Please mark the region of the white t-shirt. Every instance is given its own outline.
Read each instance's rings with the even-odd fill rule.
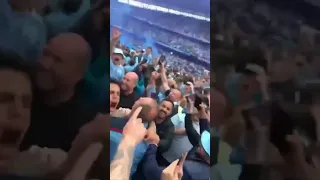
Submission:
[[[187,135],[175,135],[171,145],[168,151],[167,151],[162,154],[165,159],[169,162],[173,162],[175,160],[180,158],[182,154],[189,151],[193,147],[188,138]],[[171,118],[171,120],[175,127],[175,129],[178,129],[185,128],[185,118],[186,114],[182,113],[179,113],[177,114]],[[198,133],[200,134],[200,127],[198,122],[195,122],[194,121],[193,126]]]

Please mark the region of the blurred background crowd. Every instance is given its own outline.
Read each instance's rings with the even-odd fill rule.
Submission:
[[[90,1],[74,0],[49,1],[39,0],[0,0],[0,17],[1,21],[0,36],[0,149],[0,179],[81,179],[110,177],[103,172],[108,171],[105,165],[98,165],[99,161],[105,164],[102,148],[109,148],[99,143],[109,139],[109,132],[104,131],[108,128],[107,117],[104,113],[108,113],[108,92],[109,67],[106,59],[109,53],[107,49],[109,21],[109,6],[107,1],[94,0]],[[100,66],[94,64],[102,62],[106,65]]]
[[[211,91],[212,103],[211,116],[217,117],[210,122],[221,142],[226,142],[232,147],[227,156],[231,158],[227,160],[220,159],[226,155],[226,151],[219,148],[218,159],[213,167],[211,179],[317,179],[319,167],[319,114],[319,55],[317,51],[319,44],[319,24],[314,17],[319,12],[315,2],[299,0],[291,1],[268,1],[260,0],[256,1],[246,0],[221,1],[216,0],[211,2],[212,21],[213,25],[211,40],[212,45],[211,54],[212,59],[211,63],[212,73],[215,78],[214,88],[216,92]],[[225,166],[226,161],[231,164]],[[233,176],[229,174],[233,171]]]

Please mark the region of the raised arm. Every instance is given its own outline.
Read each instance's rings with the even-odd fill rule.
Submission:
[[[119,145],[117,152],[110,166],[110,179],[121,179],[125,180],[129,178],[130,174],[130,172],[133,160],[135,145],[127,139],[123,139]]]
[[[110,56],[112,55],[118,41],[119,41],[121,34],[118,28],[113,28],[112,35],[112,39],[110,41]]]
[[[161,65],[161,74],[160,74],[162,82],[163,87],[165,90],[169,90],[170,88],[168,82],[167,76],[166,73],[166,69],[163,63]]]

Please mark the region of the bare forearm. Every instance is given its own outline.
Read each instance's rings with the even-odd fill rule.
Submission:
[[[125,180],[129,180],[130,172],[132,164],[135,146],[131,141],[127,139],[123,139],[120,144],[118,148],[117,152],[110,166],[110,178],[111,180],[120,179]]]
[[[178,128],[180,129],[175,129],[175,134],[178,135],[186,135],[186,131],[185,128]]]
[[[113,52],[115,48],[118,41],[118,39],[111,39],[110,44],[110,55],[114,53]]]
[[[169,89],[170,88],[168,84],[168,80],[166,74],[164,70],[162,70],[161,74],[160,74],[163,87],[166,89]]]

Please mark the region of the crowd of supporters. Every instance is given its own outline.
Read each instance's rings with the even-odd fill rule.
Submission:
[[[1,0],[0,5],[1,32],[0,54],[0,179],[72,179],[77,180],[90,178],[107,179],[109,176],[104,154],[108,148],[107,143],[101,143],[109,140],[108,123],[108,116],[103,113],[108,113],[108,86],[109,72],[107,57],[108,30],[109,26],[107,1],[50,1],[34,0],[30,1],[10,0]],[[101,62],[106,63],[99,69],[92,69],[95,64]]]
[[[219,1],[213,6],[215,33],[210,42],[215,45],[211,55],[215,60],[210,62],[216,82],[211,95],[211,123],[216,136],[216,141],[211,140],[213,147],[217,147],[215,151],[218,155],[213,164],[211,179],[233,180],[256,179],[276,179],[287,180],[310,179],[314,180],[319,178],[319,126],[320,122],[319,115],[319,95],[318,90],[320,73],[316,39],[317,35],[314,31],[305,31],[307,25],[303,18],[297,17],[294,11],[285,12],[264,2],[256,1],[236,0],[231,2]],[[221,146],[226,143],[228,147]]]
[[[144,35],[146,30],[152,26],[144,26],[138,21],[128,21],[125,26],[119,24],[113,25],[111,36],[110,76],[111,80],[110,87],[110,110],[111,114],[110,127],[110,178],[146,180],[161,179],[176,180],[180,179],[187,180],[210,179],[210,111],[210,72],[194,62],[164,50],[157,49],[157,46],[144,45],[144,41],[138,41],[133,38],[128,39],[127,34],[125,42],[120,40],[124,33],[118,28],[128,29],[134,33]],[[162,40],[163,38],[178,37],[156,27],[151,31],[157,35],[154,39],[173,48],[169,41]],[[175,43],[186,45],[187,39],[180,37],[181,41]],[[182,50],[186,47],[182,45]],[[111,12],[111,20],[113,15]]]
[[[112,25],[121,27],[135,34],[138,34],[142,36],[150,36],[153,40],[167,45],[182,52],[193,55],[206,62],[210,63],[210,22],[196,20],[189,18],[173,15],[167,14],[160,12],[155,12],[138,8],[130,7],[130,10],[124,10],[123,5],[119,7],[115,6],[111,8],[111,13],[114,13],[116,18],[111,17],[111,21]],[[120,21],[119,16],[122,17]],[[191,23],[193,26],[189,27]]]

